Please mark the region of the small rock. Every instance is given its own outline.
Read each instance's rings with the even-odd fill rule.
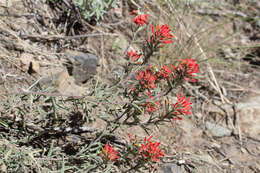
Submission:
[[[39,75],[40,71],[40,65],[38,61],[32,61],[31,64],[31,69],[32,73],[38,73]]]
[[[25,53],[21,54],[20,59],[20,61],[21,65],[20,65],[23,70],[26,71],[29,69],[29,64],[30,66],[31,61],[33,61],[33,55],[32,54]]]
[[[117,67],[113,69],[112,72],[115,77],[115,78],[119,79],[123,76],[124,72],[124,69],[119,67]]]
[[[242,153],[248,153],[246,149],[242,147],[240,149]]]
[[[24,71],[30,73],[28,74],[35,73],[40,73],[40,66],[39,62],[35,60],[32,54],[24,53],[22,55],[21,53],[20,59],[21,67]]]
[[[90,53],[85,53],[68,51],[72,65],[72,70],[71,67],[67,67],[69,68],[67,69],[71,71],[73,78],[74,76],[75,82],[76,84],[80,84],[85,82],[97,73],[98,59],[99,58],[95,55]]]
[[[156,172],[159,173],[183,173],[183,170],[182,172],[181,167],[176,164],[172,163],[167,163],[161,166],[161,168]]]
[[[194,112],[194,116],[199,119],[203,118],[203,114],[199,112],[195,113]]]
[[[206,122],[205,125],[207,130],[211,133],[213,137],[219,137],[230,136],[232,131],[226,128],[214,123],[208,122]]]
[[[52,85],[56,87],[59,91],[62,90],[66,89],[68,86],[68,82],[67,82],[70,76],[68,74],[66,70],[65,70],[58,72],[54,74],[49,75],[51,76],[43,77],[44,78],[40,81],[40,85],[42,86],[46,86],[47,87],[52,86]],[[61,93],[63,93],[62,91]]]

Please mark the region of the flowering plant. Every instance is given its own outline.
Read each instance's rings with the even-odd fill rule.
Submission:
[[[143,161],[158,162],[160,158],[161,158],[165,155],[163,151],[159,148],[160,144],[160,142],[153,142],[151,141],[152,137],[151,135],[149,138],[145,137],[144,140],[139,143],[137,139],[136,134],[134,140],[130,134],[128,134],[129,138],[130,145],[130,149],[129,152],[134,153],[136,158],[138,159],[138,162]]]
[[[102,148],[102,153],[100,154],[101,156],[102,157],[109,161],[113,161],[117,159],[118,158],[120,157],[117,155],[119,153],[115,151],[112,146],[111,146],[107,143],[103,149]]]
[[[127,51],[127,58],[130,62],[131,61],[137,62],[142,55],[143,54],[137,54],[136,51],[130,50],[132,51]]]
[[[171,34],[171,30],[167,25],[166,23],[165,25],[159,26],[161,25],[157,25],[156,28],[152,25],[151,26],[153,35],[152,33],[152,37],[151,35],[149,42],[155,45],[154,47],[158,48],[157,47],[161,44],[166,44],[173,43],[172,39],[174,38],[173,34]]]
[[[163,157],[165,155],[164,152],[163,152],[159,149],[160,143],[161,142],[151,142],[152,136],[147,139],[147,137],[144,138],[144,144],[141,144],[141,147],[139,147],[139,150],[141,154],[143,157],[148,159],[149,160],[153,160],[154,162],[158,162],[159,158]]]
[[[57,168],[63,172],[139,172],[155,172],[156,168],[164,158],[167,151],[160,138],[150,136],[154,126],[159,127],[165,124],[173,123],[180,124],[182,119],[189,118],[192,114],[192,99],[185,95],[186,88],[183,84],[190,82],[195,86],[197,81],[196,77],[200,70],[197,61],[192,57],[176,57],[166,54],[167,59],[163,62],[156,59],[167,51],[169,46],[176,44],[174,31],[170,24],[163,24],[159,25],[154,22],[149,21],[152,17],[140,10],[132,11],[132,28],[133,34],[126,49],[118,61],[125,64],[116,64],[116,68],[112,70],[117,76],[103,73],[102,77],[112,77],[101,81],[99,77],[88,82],[88,92],[83,96],[76,96],[55,94],[48,88],[41,90],[41,84],[38,88],[39,79],[21,94],[15,94],[15,98],[0,106],[8,111],[1,111],[7,123],[0,122],[2,131],[10,131],[11,137],[13,133],[21,130],[25,132],[15,136],[14,144],[19,146],[30,145],[41,149],[32,156],[37,156],[33,172],[44,172],[42,168],[38,168],[39,163],[48,167],[50,172]],[[60,88],[66,84],[64,92],[68,91],[73,81],[68,81],[72,76],[77,77],[84,71],[89,70],[87,64],[93,60],[92,56],[86,59],[79,54],[78,58],[72,53],[76,61],[65,64],[70,75],[65,72],[58,73],[53,76],[55,80],[53,87],[57,86],[57,81]],[[97,23],[97,27],[82,25],[88,23],[83,20],[77,20],[73,22],[65,20],[69,33],[76,27],[77,31],[82,30],[99,30],[103,23]],[[108,24],[106,28],[106,33],[97,33],[92,36],[101,34],[101,53],[108,44],[103,44],[106,40],[110,28],[119,27],[120,22]],[[122,1],[120,9],[116,9],[117,16],[105,16],[107,21],[121,16],[121,11],[128,1]],[[133,136],[129,135],[129,140],[124,138],[128,130],[135,131],[134,127],[138,125],[138,134]],[[21,168],[17,169],[16,164],[7,166],[13,168],[11,172],[17,172],[17,170],[27,170],[23,163]],[[22,153],[13,156],[30,156],[30,160],[35,160],[26,150],[22,149]],[[12,159],[6,160],[2,158],[1,168],[6,164],[13,163]],[[67,6],[67,1],[56,1],[62,7]],[[11,138],[10,136],[1,132],[1,137]],[[69,15],[67,19],[78,18],[74,15]],[[24,101],[30,103],[30,106],[24,105]],[[75,39],[81,37],[72,38],[73,48]],[[10,147],[3,150],[4,155]],[[79,70],[75,67],[81,64]],[[81,41],[85,42],[85,35]],[[59,80],[65,76],[66,80]],[[83,91],[82,87],[75,87]],[[97,1],[84,1],[90,3]],[[51,82],[48,77],[47,83]],[[111,2],[115,0],[104,0]],[[103,55],[102,61],[106,59]],[[39,142],[47,141],[43,144]],[[21,135],[24,139],[20,140]]]
[[[165,122],[174,122],[178,120],[182,120],[182,115],[191,115],[191,104],[190,100],[177,91],[177,102],[171,104],[167,104],[168,94],[186,81],[189,82],[196,82],[195,78],[195,74],[199,72],[199,67],[196,61],[189,57],[185,59],[180,59],[175,62],[175,64],[165,64],[161,66],[150,63],[150,59],[158,50],[167,45],[173,43],[174,36],[170,27],[166,24],[162,25],[151,25],[151,33],[143,43],[142,49],[141,51],[130,49],[126,51],[125,56],[128,61],[125,67],[125,73],[116,86],[124,88],[124,92],[122,94],[127,101],[118,111],[114,109],[115,119],[107,123],[111,126],[109,132],[112,133],[122,125],[139,125],[147,130],[149,125],[159,125]],[[121,164],[129,163],[130,155],[135,157],[136,161],[130,164],[132,168],[129,170],[144,167],[147,163],[151,166],[154,162],[158,162],[165,155],[160,146],[161,142],[153,142],[152,137],[145,137],[143,141],[138,140],[136,134],[134,138],[129,134],[129,140],[128,147],[117,152],[107,143],[101,155],[105,160],[114,161],[119,158]],[[141,13],[138,11],[132,11],[130,15],[134,15],[133,21],[137,27],[143,27],[146,23],[149,15]],[[141,123],[140,116],[148,116],[149,118],[145,121]],[[166,111],[162,113],[161,108],[165,107]],[[167,87],[162,88],[162,84]],[[116,155],[120,153],[120,159],[118,155]]]

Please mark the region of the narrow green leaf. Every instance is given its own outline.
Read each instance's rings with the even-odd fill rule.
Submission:
[[[0,124],[5,127],[8,128],[9,128],[9,125],[4,121],[0,119]]]

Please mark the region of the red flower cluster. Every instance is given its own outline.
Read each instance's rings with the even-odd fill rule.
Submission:
[[[107,160],[113,161],[118,158],[120,157],[116,154],[119,153],[115,151],[112,146],[111,147],[108,143],[104,146],[106,147],[102,150],[102,152],[101,156],[105,158]]]
[[[134,21],[136,25],[140,25],[144,26],[145,25],[148,18],[148,14],[141,14],[137,16],[132,20]]]
[[[141,154],[142,157],[146,159],[147,158],[151,160],[152,161],[159,162],[157,161],[165,155],[163,151],[160,150],[159,145],[160,147],[160,142],[151,142],[152,136],[147,139],[147,137],[144,138],[144,142],[140,144],[138,142],[136,135],[134,137],[134,141],[132,138],[130,134],[128,134],[131,145],[133,145],[134,149],[133,151],[136,155],[136,158],[139,158]],[[138,152],[135,152],[136,151]]]
[[[155,88],[155,83],[157,79],[157,76],[148,68],[147,67],[145,71],[138,71],[137,74],[136,79],[140,81],[141,86],[148,89],[152,89]]]
[[[198,73],[199,71],[199,67],[195,60],[190,58],[187,58],[186,61],[182,59],[178,60],[180,61],[180,63],[177,67],[177,68],[173,65],[169,66],[167,65],[163,65],[163,66],[158,73],[158,77],[166,78],[170,78],[173,73],[174,76],[172,77],[176,77],[177,73],[183,77],[185,79],[192,82],[196,82],[196,80],[192,77],[194,77],[194,73]]]
[[[177,97],[178,101],[174,104],[172,105],[173,107],[173,114],[177,115],[186,114],[188,115],[191,114],[190,109],[191,111],[191,107],[190,105],[192,104],[189,100],[188,98],[187,100],[185,96],[183,97],[182,98],[180,92]]]
[[[195,60],[190,58],[187,58],[186,61],[182,59],[180,59],[180,63],[178,67],[178,69],[180,69],[181,70],[184,77],[184,79],[185,79],[192,82],[196,82],[196,80],[192,77],[194,77],[193,73],[198,73],[199,71],[199,67]]]
[[[132,58],[134,62],[138,61],[142,54],[137,54],[136,51],[130,50],[132,51],[127,51],[127,57],[129,61],[131,58]]]
[[[175,68],[172,64],[171,68],[167,65],[163,65],[163,66],[158,73],[158,76],[164,78],[170,78],[171,74],[173,73],[173,69],[175,69]]]
[[[153,35],[151,36],[150,41],[151,42],[158,44],[161,43],[166,44],[174,42],[171,40],[174,36],[170,33],[171,31],[167,25],[167,24],[161,26],[159,25],[156,26],[156,31],[153,25],[151,25]]]
[[[152,96],[150,91],[156,88],[156,84],[162,79],[167,79],[168,84],[174,83],[175,84],[175,80],[179,80],[176,83],[179,84],[184,79],[195,83],[194,74],[199,72],[199,67],[197,63],[194,59],[188,58],[186,60],[180,59],[178,66],[170,65],[163,65],[159,70],[155,66],[155,71],[152,66],[145,69],[146,70],[137,71],[136,79],[139,83],[134,87],[130,87],[132,93],[139,97],[142,96],[142,92],[148,91],[148,95],[149,99],[141,106],[149,113],[156,111],[154,110],[159,110],[159,102]],[[144,42],[149,46],[144,46],[143,53],[144,59],[143,63],[139,63],[142,65],[146,64],[153,52],[157,50],[167,44],[173,43],[174,36],[171,32],[173,31],[165,24],[161,26],[159,25],[151,25],[152,33],[148,41]],[[172,105],[173,109],[172,111],[174,115],[191,114],[191,104],[189,100],[179,94],[178,95],[178,102]],[[147,20],[148,16],[147,14],[138,14],[138,10],[135,10],[130,13],[136,16],[133,20],[136,25],[140,25],[144,26]],[[127,52],[127,56],[129,60],[131,59],[136,63],[142,55],[132,50]],[[175,116],[173,120],[180,120],[180,117]],[[171,85],[171,87],[167,93],[173,89]]]
[[[157,142],[152,142],[150,141],[152,137],[152,136],[147,139],[147,137],[144,138],[144,142],[146,143],[140,145],[142,146],[139,149],[139,150],[143,157],[148,158],[156,162],[160,159],[159,158],[163,157],[165,154],[159,149],[160,143],[161,142],[155,143]]]

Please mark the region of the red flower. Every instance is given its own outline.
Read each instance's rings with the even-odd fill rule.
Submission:
[[[145,25],[148,18],[148,14],[141,14],[137,16],[132,20],[137,24],[135,25],[140,25],[144,26]]]
[[[139,80],[141,85],[145,88],[151,89],[155,88],[155,83],[157,79],[157,76],[153,74],[153,73],[150,69],[149,71],[149,67],[148,69],[147,67],[145,71],[141,71],[137,72],[137,74],[136,79]]]
[[[130,58],[133,58],[134,62],[138,61],[138,60],[141,56],[143,54],[137,54],[135,51],[131,50],[132,51],[127,51],[127,56],[129,61]]]
[[[148,94],[148,96],[152,94],[152,93],[149,89],[146,93],[147,96]]]
[[[185,95],[184,97],[181,97],[181,95],[179,92],[177,99],[178,99],[177,103],[176,103],[172,105],[173,107],[174,112],[173,110],[173,112],[175,115],[186,114],[188,115],[191,114],[190,109],[191,111],[191,106],[189,106],[193,103],[190,103],[189,99],[186,99]],[[178,118],[174,120],[180,119],[181,118]]]
[[[198,73],[199,71],[199,67],[195,60],[190,58],[187,58],[186,61],[182,59],[180,59],[180,63],[178,67],[178,69],[180,69],[181,70],[184,77],[184,79],[185,79],[192,82],[196,82],[196,80],[192,78],[194,77],[193,73]]]
[[[157,105],[159,104],[159,102],[155,102],[155,104],[153,103],[146,103],[145,105],[148,113],[149,112],[150,113],[158,109],[159,109]]]
[[[143,107],[145,107],[148,113],[154,112],[154,111],[159,109],[159,105],[158,107],[159,103],[159,101],[155,101],[157,102],[149,102],[144,104]],[[153,99],[153,97],[150,97],[150,99]]]
[[[175,121],[182,120],[182,118],[180,117],[174,117],[173,120]]]
[[[144,144],[141,144],[140,148],[139,149],[139,150],[143,157],[148,158],[156,162],[160,159],[159,158],[163,157],[165,155],[159,148],[160,142],[156,143],[157,142],[152,142],[150,141],[152,137],[152,136],[147,139],[147,137],[144,138]]]
[[[116,159],[120,157],[118,156],[117,155],[118,152],[115,151],[112,146],[111,147],[108,143],[104,146],[106,147],[102,150],[102,152],[101,156],[103,157],[107,160],[114,161]]]
[[[161,77],[166,78],[170,78],[171,73],[172,75],[172,70],[168,65],[164,65],[161,69],[161,71],[159,71],[158,76]]]
[[[170,33],[171,31],[167,25],[167,24],[161,26],[157,25],[156,27],[156,31],[153,25],[151,25],[153,35],[150,38],[150,42],[157,43],[157,44],[160,43],[166,44],[174,42],[171,40],[174,36]]]
[[[133,93],[135,90],[137,89],[131,86],[133,85],[131,85],[129,86],[129,87]]]

